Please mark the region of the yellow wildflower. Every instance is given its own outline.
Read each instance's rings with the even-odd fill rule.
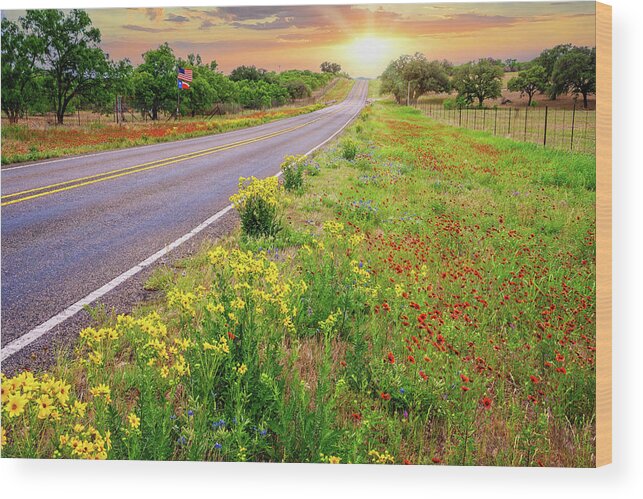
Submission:
[[[51,414],[54,408],[53,404],[54,402],[49,395],[43,393],[36,401],[39,408],[38,419],[44,419],[48,418]]]
[[[128,416],[128,421],[132,429],[138,429],[140,425],[140,418],[134,413],[130,413]]]
[[[23,394],[19,392],[15,392],[9,396],[6,404],[5,409],[10,417],[20,416],[23,413],[28,400]]]

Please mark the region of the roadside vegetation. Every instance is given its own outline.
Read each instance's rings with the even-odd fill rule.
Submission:
[[[282,108],[265,111],[257,111],[236,115],[218,116],[207,120],[202,118],[174,121],[129,123],[119,126],[112,123],[102,124],[94,124],[78,127],[59,127],[33,128],[19,124],[2,126],[2,165],[93,152],[103,150],[110,150],[196,137],[226,132],[258,125],[277,120],[308,113],[324,108],[324,103],[307,106]]]
[[[384,102],[368,107],[335,145],[311,158],[286,158],[283,168],[288,190],[274,179],[240,179],[240,191],[232,198],[244,226],[225,239],[206,244],[201,252],[173,267],[161,267],[146,285],[159,292],[159,300],[140,306],[130,315],[103,319],[82,332],[73,351],[60,355],[57,367],[46,373],[23,372],[2,380],[2,457],[29,457],[461,465],[592,466],[594,462],[595,374],[595,157],[565,153],[438,124],[413,109]]]

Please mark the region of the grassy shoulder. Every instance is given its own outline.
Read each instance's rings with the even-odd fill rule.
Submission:
[[[199,119],[189,119],[167,122],[130,123],[120,126],[113,124],[98,124],[69,128],[49,128],[41,129],[29,128],[23,125],[2,125],[2,165],[53,158],[99,151],[120,149],[134,146],[158,143],[216,134],[254,126],[315,111],[324,107],[323,103],[314,105],[256,112],[251,114],[216,117],[209,120]]]
[[[323,94],[323,101],[328,102],[341,102],[347,97],[355,82],[355,80],[342,77],[337,79],[337,83],[330,88],[327,92]]]
[[[3,381],[3,457],[106,457],[118,459],[194,459],[240,461],[546,466],[592,466],[594,453],[595,319],[595,160],[591,156],[567,154],[437,124],[412,109],[379,103],[366,109],[338,144],[306,161],[303,187],[286,194],[273,185],[265,191],[281,212],[282,229],[270,238],[250,238],[239,232],[204,246],[203,250],[174,268],[160,268],[146,284],[163,297],[139,308],[130,316],[103,318],[83,332],[72,356],[61,356],[58,367],[44,376],[25,373]]]

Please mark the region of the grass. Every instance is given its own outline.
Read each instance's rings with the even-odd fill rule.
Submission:
[[[340,102],[345,99],[352,88],[355,82],[353,79],[349,79],[340,77],[335,85],[329,90],[324,94],[323,99],[326,102]]]
[[[483,131],[515,140],[530,142],[557,149],[595,154],[596,136],[596,111],[555,109],[549,109],[546,114],[544,107],[519,108],[479,109],[445,109],[441,103],[426,99],[416,106],[429,116],[446,124]],[[547,125],[547,135],[545,138],[545,121]],[[572,133],[572,122],[575,128]]]
[[[367,98],[370,99],[376,99],[380,98],[380,92],[381,80],[377,79],[371,79],[368,83],[368,93]]]
[[[324,108],[323,103],[308,106],[287,108],[265,111],[260,111],[250,114],[221,116],[210,119],[187,119],[179,121],[166,121],[139,123],[130,123],[120,126],[113,124],[94,124],[78,127],[58,127],[39,129],[29,128],[23,125],[3,125],[1,130],[2,138],[2,165],[80,154],[104,150],[111,150],[216,134],[258,125],[285,118],[309,113]]]
[[[590,466],[594,465],[595,379],[595,157],[561,152],[436,123],[410,108],[379,102],[367,108],[336,145],[309,160],[303,188],[279,196],[282,230],[274,237],[253,239],[237,231],[222,240],[205,244],[202,250],[175,268],[161,267],[147,283],[164,297],[116,320],[101,312],[93,329],[84,331],[73,353],[62,357],[50,374],[3,379],[3,456],[301,462],[545,466]],[[347,141],[356,144],[357,154],[349,161],[342,152]],[[51,398],[54,415],[37,402],[45,395]]]

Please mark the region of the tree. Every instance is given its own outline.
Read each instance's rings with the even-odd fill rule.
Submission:
[[[550,99],[555,100],[557,97],[557,91],[551,83],[554,67],[558,59],[569,52],[573,48],[573,44],[561,44],[549,49],[543,50],[539,56],[533,60],[533,63],[542,66],[545,70],[546,78],[548,82],[548,87],[546,91]]]
[[[471,104],[476,98],[481,108],[485,99],[497,98],[501,96],[502,90],[503,67],[496,62],[489,59],[481,59],[477,62],[470,62],[461,66],[456,69],[452,83],[453,87],[457,90],[460,97],[464,98],[467,103]]]
[[[521,96],[528,95],[528,101],[527,106],[530,106],[533,98],[536,92],[544,92],[547,88],[548,83],[545,69],[542,66],[534,64],[528,69],[520,72],[517,76],[510,79],[507,86],[510,91],[519,91]]]
[[[3,18],[1,24],[2,53],[1,60],[1,68],[2,80],[1,84],[2,100],[2,110],[8,115],[10,123],[16,123],[25,110],[34,86],[34,79],[37,73],[36,62],[38,55],[43,51],[42,41],[32,36],[26,34],[24,30],[16,23]]]
[[[172,50],[166,42],[157,49],[149,50],[143,54],[144,62],[135,69],[133,77],[134,98],[138,108],[150,114],[152,120],[158,120],[159,111],[163,109],[169,110],[173,108],[176,97],[177,88],[176,77],[177,73],[176,60]]]
[[[380,77],[381,83],[380,94],[393,94],[398,104],[404,102],[408,99],[411,103],[416,103],[420,96],[428,92],[446,92],[450,90],[449,78],[447,72],[448,66],[445,62],[433,61],[428,61],[424,55],[419,52],[412,56],[404,55],[390,63]]]
[[[272,74],[266,70],[262,68],[257,68],[255,65],[249,66],[242,65],[232,70],[230,74],[230,79],[234,81],[240,81],[244,80],[251,81],[263,81],[272,82],[274,79]]]
[[[518,63],[517,59],[511,58],[507,58],[504,62],[505,67],[507,71],[512,72],[518,71],[519,67],[519,63]]]
[[[108,81],[112,67],[107,56],[98,46],[101,39],[100,31],[92,26],[91,20],[85,11],[76,9],[72,10],[67,14],[60,10],[46,10],[28,10],[23,22],[29,36],[34,37],[42,44],[42,49],[37,58],[47,78],[46,86],[49,90],[59,125],[63,123],[65,112],[72,99],[86,96],[99,89]]]
[[[575,95],[583,95],[583,100],[584,108],[588,108],[588,95],[596,93],[596,53],[595,48],[583,47],[573,47],[570,51],[558,58],[554,66],[552,74],[552,85],[557,94],[564,93],[571,93]]]
[[[325,61],[320,65],[320,69],[323,73],[327,73],[336,74],[340,73],[342,68],[339,64],[327,61]]]

